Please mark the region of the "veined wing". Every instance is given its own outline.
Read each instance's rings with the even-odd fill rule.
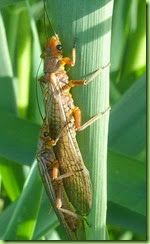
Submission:
[[[63,174],[69,172],[73,172],[73,175],[63,180],[65,190],[69,198],[69,199],[75,208],[78,213],[82,215],[86,215],[88,214],[91,207],[92,201],[91,184],[88,170],[87,169],[84,164],[76,139],[73,132],[74,128],[72,130],[71,126],[68,133],[68,128],[65,128],[62,133],[61,137],[57,143],[55,148],[55,152],[56,156],[59,161],[60,165],[60,170],[61,174]],[[67,135],[70,133],[70,136]],[[72,148],[72,144],[73,142],[73,146]]]
[[[64,112],[63,105],[61,99],[61,94],[59,90],[59,87],[57,86],[54,87],[51,83],[47,82],[49,83],[44,84],[42,90],[43,88],[43,96],[45,109],[46,117],[46,123],[49,124],[50,131],[51,135],[51,138],[55,140],[58,136],[59,135],[61,130],[63,129],[67,122],[65,113]],[[59,103],[59,107],[58,105]],[[57,77],[56,78],[57,80]]]
[[[91,207],[92,201],[91,184],[88,170],[85,166],[77,143],[76,138],[76,133],[74,123],[74,118],[70,114],[69,108],[67,102],[66,102],[58,85],[59,80],[56,76],[55,84],[48,83],[45,88],[48,94],[53,94],[53,100],[47,100],[47,105],[45,102],[46,112],[47,116],[49,120],[49,125],[52,137],[53,138],[57,138],[57,136],[60,132],[62,130],[61,136],[56,145],[54,149],[57,160],[58,159],[60,166],[60,173],[63,174],[69,172],[73,172],[73,175],[63,180],[65,189],[70,201],[80,215],[87,215]]]

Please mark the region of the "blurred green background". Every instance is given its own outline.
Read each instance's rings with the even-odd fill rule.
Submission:
[[[36,167],[35,155],[37,144],[38,134],[41,122],[37,105],[35,87],[37,70],[40,62],[40,55],[46,39],[44,30],[43,19],[43,2],[35,0],[29,2],[21,0],[16,1],[8,0],[4,0],[0,2],[1,13],[0,11],[0,110],[1,114],[0,125],[0,239],[15,240],[21,238],[27,240],[33,240],[37,239],[42,240],[59,240],[64,238],[61,228],[53,211],[48,214],[49,204],[47,197],[42,186],[40,177]],[[110,240],[146,240],[146,73],[146,16],[146,3],[142,0],[115,0],[114,5],[112,24],[111,62],[110,85],[110,103],[112,108],[110,117],[108,163],[108,201],[107,224],[109,236]]]

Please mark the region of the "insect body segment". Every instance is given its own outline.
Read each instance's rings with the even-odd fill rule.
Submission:
[[[38,145],[38,149],[37,156],[39,168],[43,179],[43,181],[52,205],[60,221],[63,225],[68,236],[71,240],[73,239],[77,239],[77,230],[81,224],[82,227],[82,220],[77,216],[68,199],[64,189],[63,187],[63,183],[61,178],[59,178],[59,163],[55,156],[55,154],[53,150],[53,145],[55,145],[55,141],[51,139],[49,134],[49,130],[47,126],[44,121],[41,131]],[[73,231],[74,235],[73,237],[71,232]],[[56,182],[55,179],[60,179]]]
[[[71,114],[74,116],[75,122],[75,127],[78,128],[81,126],[81,112],[79,108],[75,106],[73,101],[72,96],[70,93],[70,88],[74,86],[83,84],[85,82],[81,80],[73,81],[69,81],[69,78],[66,73],[65,69],[65,65],[74,66],[76,57],[75,52],[75,43],[72,52],[72,61],[70,58],[66,57],[63,58],[61,54],[62,54],[62,48],[61,49],[61,51],[58,51],[58,48],[62,47],[58,36],[56,36],[58,35],[54,36],[48,41],[46,46],[45,51],[41,56],[44,60],[44,70],[45,76],[43,76],[38,80],[43,83],[50,82],[55,87],[58,85],[60,89],[63,96],[62,98],[63,98],[68,106]]]

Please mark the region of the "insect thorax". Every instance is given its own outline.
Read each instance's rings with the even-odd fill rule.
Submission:
[[[59,69],[60,65],[60,60],[59,58],[55,56],[50,56],[52,57],[47,57],[45,58],[44,67],[44,72],[48,73],[52,73],[55,72]]]

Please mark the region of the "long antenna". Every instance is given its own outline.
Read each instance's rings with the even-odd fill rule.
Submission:
[[[47,42],[49,38],[46,26],[46,20],[47,14],[45,13],[47,13],[45,0],[43,1],[44,5],[44,27],[45,35],[47,40]]]
[[[43,0],[44,5],[44,9],[45,13],[44,11],[44,16],[46,16],[48,20],[50,27],[51,25],[52,31],[53,31],[55,35],[57,35],[56,32],[55,32],[53,27],[50,21],[50,19],[47,11],[46,4],[46,0]],[[46,32],[46,36],[47,38],[47,34]],[[43,18],[45,19],[45,17]],[[45,21],[46,20],[44,20],[44,21]]]
[[[53,28],[49,18],[46,6],[46,0],[43,0],[44,10],[44,25],[45,35],[48,41],[48,39],[49,39],[47,30],[46,25],[46,17],[47,17],[49,24],[51,27],[55,35],[57,35]],[[43,60],[41,60],[36,73],[36,96],[37,104],[41,119],[44,121],[44,118],[42,114],[40,105],[39,101],[38,88],[38,75],[42,61]],[[56,87],[54,90],[54,92],[50,99],[50,103],[51,103],[55,92]],[[41,84],[40,86],[41,90],[42,90]]]
[[[42,61],[43,60],[41,60],[37,70],[36,77],[36,96],[37,104],[41,119],[44,120],[41,110],[40,103],[39,102],[38,89],[38,75],[39,71]]]

